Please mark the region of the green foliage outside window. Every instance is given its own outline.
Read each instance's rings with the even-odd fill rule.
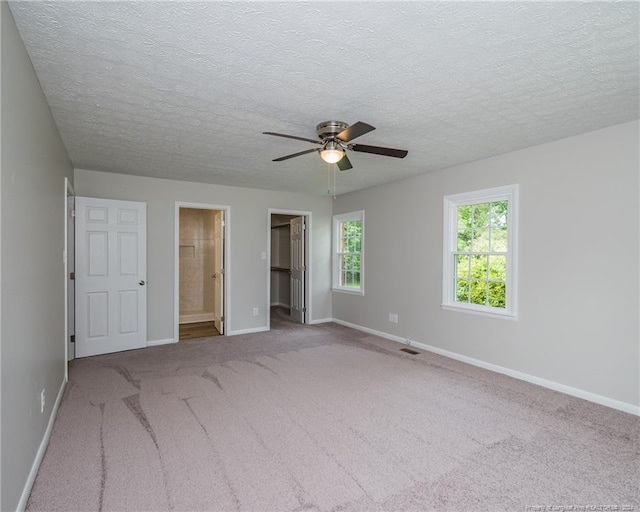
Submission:
[[[508,201],[493,202],[459,206],[457,210],[457,246],[455,254],[455,293],[456,301],[466,303],[502,308],[506,308],[507,224]]]
[[[360,220],[354,220],[341,222],[340,237],[340,285],[348,287],[360,288],[361,264],[362,223]]]

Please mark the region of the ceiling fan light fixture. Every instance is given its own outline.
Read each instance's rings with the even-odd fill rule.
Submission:
[[[336,163],[341,160],[344,155],[344,150],[336,143],[331,141],[326,144],[324,148],[320,153],[321,158],[326,162],[331,164]]]

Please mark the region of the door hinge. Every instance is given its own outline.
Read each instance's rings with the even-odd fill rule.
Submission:
[[[73,218],[76,217],[76,212],[75,210],[71,210],[70,212],[70,216]]]
[[[70,340],[68,340],[72,343],[75,343],[75,335],[70,335]]]
[[[301,310],[303,313],[306,313],[307,309],[306,307],[302,307]]]
[[[220,270],[220,274],[223,275],[225,275],[225,268],[221,268]]]
[[[223,316],[220,317],[220,322],[224,322],[225,321],[225,317]]]
[[[71,280],[75,280],[75,272],[71,272],[69,275],[69,279]]]

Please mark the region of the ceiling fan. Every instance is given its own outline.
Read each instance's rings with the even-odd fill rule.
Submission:
[[[374,130],[374,127],[366,123],[359,121],[352,125],[339,121],[326,121],[317,125],[316,130],[319,140],[273,132],[263,132],[263,134],[299,140],[321,145],[321,148],[315,148],[284,156],[273,160],[277,162],[314,152],[319,152],[322,159],[328,163],[335,163],[342,172],[353,167],[346,154],[346,150],[368,153],[399,158],[404,158],[409,152],[405,150],[349,143],[354,139]]]

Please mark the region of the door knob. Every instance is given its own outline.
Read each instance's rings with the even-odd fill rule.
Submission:
[[[145,285],[145,281],[144,280],[140,280],[139,283],[140,286],[144,286]]]

